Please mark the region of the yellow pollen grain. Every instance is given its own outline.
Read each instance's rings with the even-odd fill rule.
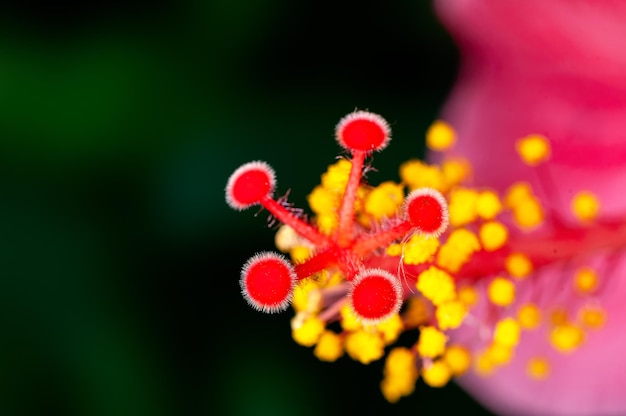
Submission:
[[[541,311],[535,304],[531,303],[527,303],[519,307],[517,314],[517,319],[519,323],[521,328],[527,330],[531,330],[537,328],[541,322]]]
[[[447,340],[446,335],[433,326],[421,327],[417,348],[418,354],[422,357],[434,358],[439,356],[444,353]]]
[[[393,243],[388,246],[386,250],[386,254],[389,256],[400,256],[402,253],[402,245],[397,243]]]
[[[593,305],[585,305],[579,310],[578,315],[578,319],[581,324],[586,327],[592,329],[598,329],[605,325],[606,319],[606,313],[603,308]]]
[[[294,325],[292,319],[292,336],[296,343],[308,347],[315,345],[318,341],[325,329],[325,323],[315,316],[310,316],[301,323]]]
[[[495,343],[505,346],[513,347],[517,345],[519,341],[520,335],[520,326],[518,322],[514,319],[509,317],[510,318],[504,318],[497,322],[494,329],[493,339]]]
[[[294,263],[299,264],[304,262],[312,255],[311,251],[312,250],[307,247],[303,246],[299,245],[301,246],[296,246],[292,248],[289,252],[291,258]]]
[[[422,377],[425,383],[431,387],[442,387],[446,385],[450,379],[452,374],[450,370],[444,362],[440,360],[432,362],[430,365],[425,366],[422,370]]]
[[[576,291],[580,294],[585,295],[593,293],[597,289],[599,281],[598,276],[594,269],[588,268],[581,268],[576,271],[574,278],[574,287]]]
[[[494,304],[498,306],[508,306],[512,304],[515,299],[515,285],[509,279],[502,277],[496,277],[489,283],[488,290],[488,297],[490,301]]]
[[[482,218],[486,220],[490,220],[494,218],[501,212],[502,208],[502,204],[497,194],[493,191],[482,191],[478,194],[478,198],[476,202],[476,210],[478,215]]]
[[[368,364],[381,358],[384,354],[384,343],[381,337],[377,333],[363,330],[357,330],[359,331],[349,333],[345,339],[345,351],[351,358],[360,362],[363,364]]]
[[[501,343],[494,342],[487,348],[486,353],[491,363],[497,366],[501,366],[509,363],[513,357],[514,353],[513,346],[500,344]]]
[[[526,372],[529,377],[535,380],[544,380],[549,376],[550,372],[550,367],[549,363],[547,359],[543,357],[532,357],[527,363],[526,368]]]
[[[435,189],[441,192],[445,191],[446,182],[442,172],[438,166],[430,165],[418,160],[410,160],[401,164],[399,172],[400,177],[403,183],[407,185],[410,190],[414,190],[423,187],[427,187]]]
[[[398,347],[391,350],[387,356],[384,368],[384,378],[381,384],[381,390],[386,400],[393,403],[397,402],[402,396],[407,396],[413,392],[418,375],[415,361],[415,357],[409,349],[402,347]]]
[[[449,150],[456,142],[456,134],[453,128],[446,122],[442,120],[435,120],[429,127],[426,133],[426,145],[430,150],[439,151]]]
[[[364,211],[368,214],[372,216],[375,220],[379,220],[383,218],[389,218],[396,214],[403,204],[404,198],[404,186],[391,181],[387,181],[382,183],[370,191],[365,198]]]
[[[472,168],[469,162],[463,158],[450,158],[443,161],[441,165],[441,169],[448,189],[458,185],[464,180],[470,176]]]
[[[567,324],[558,325],[551,330],[549,337],[551,345],[558,351],[562,353],[570,353],[580,346],[584,340],[584,331],[579,327],[573,324]]]
[[[551,324],[556,326],[561,325],[568,324],[570,321],[568,312],[565,308],[561,307],[557,307],[551,311],[549,316]]]
[[[404,325],[402,320],[399,314],[394,314],[388,319],[376,325],[377,330],[382,334],[385,344],[388,345],[396,341],[404,329]]]
[[[322,214],[334,212],[338,208],[340,200],[336,194],[321,186],[321,185],[317,185],[313,190],[307,197],[307,201],[312,211],[316,214]]]
[[[458,299],[464,303],[468,308],[470,308],[475,305],[478,301],[479,296],[477,291],[474,287],[467,285],[468,286],[463,286],[458,289],[457,294]]]
[[[500,222],[496,221],[489,221],[482,224],[479,230],[479,237],[481,244],[486,251],[494,251],[504,246],[508,239],[508,230],[506,226]]]
[[[456,298],[456,295],[454,279],[446,272],[433,266],[432,266],[418,275],[416,288],[428,299],[435,305],[439,305],[447,301],[450,301]]]
[[[548,140],[544,136],[535,134],[524,137],[516,142],[516,149],[523,162],[530,166],[535,166],[549,158],[550,152],[550,145]]]
[[[478,355],[474,361],[475,363],[475,369],[476,373],[482,376],[488,376],[492,374],[495,368],[495,364],[493,363],[489,354],[487,350],[485,350]]]
[[[536,227],[543,223],[545,216],[543,208],[539,200],[534,195],[518,203],[513,209],[513,218],[517,225],[524,229],[528,229]]]
[[[343,355],[343,346],[342,339],[338,334],[327,330],[322,333],[314,350],[314,355],[322,361],[331,362],[335,361]]]
[[[437,265],[455,273],[459,271],[462,266],[468,262],[474,252],[480,250],[480,245],[478,237],[472,232],[465,228],[460,228],[453,231],[449,236],[446,242],[442,245],[437,254]]]
[[[440,244],[438,239],[420,234],[416,234],[411,237],[404,247],[404,255],[403,260],[404,264],[411,265],[423,264],[424,263],[431,260],[438,249]]]
[[[346,304],[341,307],[340,312],[341,319],[340,322],[342,329],[346,331],[354,331],[358,330],[362,328],[362,323],[352,310],[348,304]]]
[[[403,320],[404,324],[407,328],[416,328],[423,325],[429,321],[430,317],[430,310],[426,300],[420,297],[410,297],[406,305],[406,308],[402,315]]]
[[[457,227],[468,224],[475,221],[478,217],[477,206],[478,196],[478,192],[472,189],[457,187],[450,192],[449,201],[449,221],[452,226]]]
[[[444,354],[443,359],[454,376],[461,376],[468,370],[471,365],[472,360],[471,355],[469,351],[466,347],[459,345],[450,345],[446,350]]]
[[[320,286],[314,279],[302,279],[296,286],[293,293],[292,306],[296,312],[306,311],[314,313],[319,311],[321,308],[321,296],[319,293]]]
[[[600,208],[600,204],[596,196],[592,193],[588,191],[581,191],[576,194],[572,200],[571,207],[573,214],[582,222],[588,222],[594,220],[597,216]]]
[[[533,266],[529,258],[525,255],[521,253],[511,253],[506,257],[505,262],[505,268],[508,274],[515,278],[522,279],[528,276],[533,270]]]
[[[461,300],[453,300],[441,304],[437,307],[435,316],[437,320],[438,325],[441,330],[454,329],[459,327],[462,323],[467,312],[467,307]]]
[[[336,212],[325,214],[318,214],[315,218],[316,224],[318,228],[323,234],[328,235],[332,234],[338,225],[338,218]]]
[[[349,160],[343,159],[339,159],[335,164],[329,165],[326,172],[321,175],[321,183],[324,188],[329,191],[341,195],[344,191],[348,181],[352,164]]]
[[[504,202],[505,206],[510,209],[514,208],[524,201],[533,196],[532,187],[526,182],[516,182],[509,187],[505,195]]]

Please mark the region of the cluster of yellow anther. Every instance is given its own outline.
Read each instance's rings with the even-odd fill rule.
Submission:
[[[340,272],[319,271],[314,278],[299,281],[292,297],[296,315],[292,320],[292,336],[297,343],[312,348],[314,353],[321,361],[335,361],[345,354],[364,365],[383,358],[387,347],[395,343],[402,332],[415,330],[417,339],[413,345],[392,348],[386,358],[381,389],[387,401],[394,402],[412,393],[418,377],[433,388],[443,386],[453,377],[458,377],[473,367],[480,374],[486,375],[511,362],[524,331],[547,328],[547,340],[557,352],[570,353],[584,342],[586,331],[600,328],[606,322],[606,312],[593,302],[585,303],[578,311],[575,319],[571,319],[566,310],[554,309],[551,314],[532,301],[518,302],[518,285],[533,272],[534,264],[526,254],[509,250],[509,239],[519,230],[526,232],[543,225],[545,215],[544,208],[528,183],[514,183],[502,197],[490,189],[475,189],[468,185],[472,169],[468,162],[462,159],[447,157],[437,166],[413,159],[400,166],[400,182],[387,181],[375,186],[362,184],[358,191],[354,209],[354,216],[365,229],[381,224],[388,219],[397,220],[406,194],[416,188],[429,187],[439,191],[447,198],[450,228],[440,239],[411,233],[404,240],[393,242],[386,247],[384,255],[398,260],[397,275],[405,283],[412,278],[414,295],[408,298],[400,312],[381,323],[364,325],[346,304],[338,300],[336,288],[345,288],[347,283]],[[318,229],[329,236],[336,230],[338,223],[337,213],[350,172],[351,162],[342,158],[323,173],[321,183],[307,196]],[[459,328],[483,295],[488,307],[496,313],[488,321],[488,340],[473,351],[462,345],[448,345],[448,330]],[[505,265],[497,274],[482,276],[485,287],[463,279],[463,268],[479,253],[501,253]],[[532,135],[519,140],[516,148],[523,162],[534,167],[549,159],[550,144],[544,136]],[[288,229],[281,229],[276,243],[282,251],[289,252],[294,263],[300,263],[313,254],[307,243]],[[456,139],[454,130],[443,121],[436,121],[427,132],[427,145],[432,151],[450,150]],[[589,192],[580,192],[572,200],[572,213],[584,224],[596,218],[600,207],[597,198]],[[598,277],[594,270],[582,267],[574,276],[572,289],[579,295],[591,299],[599,284]],[[537,355],[526,363],[526,375],[538,381],[550,376],[550,364],[547,358]],[[328,324],[339,321],[339,329],[329,329]]]

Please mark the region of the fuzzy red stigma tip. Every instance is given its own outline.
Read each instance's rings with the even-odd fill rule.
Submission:
[[[226,187],[226,201],[233,209],[240,210],[246,209],[257,204],[266,196],[270,196],[275,187],[275,174],[273,170],[267,163],[260,161],[254,161],[245,164],[236,169],[229,178]]]
[[[405,211],[409,222],[421,233],[432,236],[438,236],[444,232],[448,225],[449,218],[446,200],[440,192],[430,188],[422,188],[413,191],[405,198]]]
[[[382,269],[368,269],[359,273],[353,280],[349,297],[352,309],[359,318],[366,324],[374,324],[386,320],[399,311],[402,304],[402,288],[397,278],[390,273]]]
[[[363,151],[367,152],[374,151],[379,151],[385,148],[389,141],[391,132],[388,124],[384,118],[377,114],[365,111],[356,111],[347,115],[340,120],[336,127],[336,138],[339,144],[344,148],[350,151]]]
[[[261,252],[250,258],[244,265],[242,269],[240,283],[242,293],[247,302],[255,309],[267,313],[271,313],[284,311],[289,305],[291,301],[294,287],[297,279],[293,267],[285,257],[279,254],[270,252]]]

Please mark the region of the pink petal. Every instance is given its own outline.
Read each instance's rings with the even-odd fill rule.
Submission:
[[[544,203],[548,203],[563,218],[571,220],[570,202],[574,192],[583,189],[593,191],[600,198],[602,217],[626,218],[626,73],[626,1],[530,0],[515,2],[496,0],[436,0],[436,6],[442,20],[458,43],[463,58],[460,78],[441,115],[456,128],[459,140],[455,150],[473,163],[475,184],[503,190],[513,182],[521,180],[530,182]],[[554,305],[560,296],[572,313],[583,303],[567,286],[574,267],[583,263],[598,265],[605,283],[597,299],[609,315],[606,327],[591,333],[580,349],[569,355],[557,354],[546,341],[546,332],[525,332],[513,362],[489,377],[468,375],[459,380],[463,386],[493,410],[508,414],[602,415],[607,414],[626,414],[626,361],[623,356],[626,349],[626,255],[602,253],[583,259],[575,259],[566,265],[551,265],[537,272],[522,285],[521,292],[546,308]],[[513,145],[517,139],[532,133],[542,134],[550,139],[553,153],[548,164],[533,169],[521,163]],[[535,382],[524,373],[527,360],[536,355],[547,356],[552,368],[550,378]],[[471,337],[471,331],[461,330],[457,337]]]

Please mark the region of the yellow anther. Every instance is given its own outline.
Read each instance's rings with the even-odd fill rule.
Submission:
[[[465,159],[461,158],[452,158],[444,160],[441,165],[441,169],[448,189],[459,184],[464,180],[470,176],[471,172],[471,166],[469,162]]]
[[[549,375],[550,371],[550,366],[546,358],[540,357],[532,357],[528,362],[526,367],[526,371],[529,377],[536,380],[542,380],[546,379]]]
[[[595,219],[597,215],[600,208],[600,204],[596,196],[592,193],[588,191],[581,191],[576,194],[572,200],[572,203],[571,207],[574,214],[579,220],[583,222],[587,222]]]
[[[364,364],[368,364],[373,361],[380,359],[384,354],[384,342],[382,338],[378,333],[362,330],[358,330],[347,335],[345,339],[345,349],[350,357]]]
[[[454,279],[447,272],[432,266],[418,275],[416,288],[428,299],[435,305],[439,305],[447,301],[453,300],[456,296]]]
[[[568,311],[562,307],[557,307],[551,311],[549,316],[551,324],[557,326],[566,324],[570,322]]]
[[[445,362],[454,376],[460,376],[464,374],[469,368],[472,360],[471,355],[468,349],[460,345],[450,345],[446,350],[443,357],[444,362]]]
[[[515,299],[515,286],[509,279],[502,277],[495,277],[490,283],[488,287],[488,297],[493,304],[500,306],[509,306]]]
[[[456,134],[453,128],[447,123],[441,120],[435,120],[429,127],[426,133],[426,144],[429,149],[436,151],[442,151],[447,150],[455,144],[456,138]]]
[[[566,323],[567,324],[558,325],[551,330],[550,335],[550,342],[556,350],[562,353],[567,353],[571,352],[581,345],[584,340],[584,333],[582,329],[575,325]]]
[[[544,136],[533,134],[520,139],[516,144],[516,149],[523,162],[531,166],[535,166],[544,161],[547,160],[550,154],[550,146],[548,141]]]
[[[430,312],[429,307],[424,299],[420,297],[411,297],[408,301],[405,310],[402,315],[406,328],[416,328],[428,322],[430,318]]]
[[[507,189],[504,200],[505,206],[510,209],[512,209],[533,196],[532,188],[528,183],[524,182],[516,182]]]
[[[377,330],[382,334],[384,342],[388,345],[396,341],[399,336],[404,329],[404,325],[399,315],[395,314],[388,319],[376,325]]]
[[[495,342],[487,348],[486,353],[491,363],[497,366],[501,366],[506,364],[510,362],[513,357],[514,352],[513,347],[509,345],[505,345]]]
[[[327,330],[322,333],[314,350],[314,355],[322,361],[333,362],[343,355],[343,350],[342,339],[338,334]]]
[[[399,174],[402,182],[407,185],[410,190],[426,187],[432,188],[442,192],[445,191],[446,183],[445,179],[441,170],[438,166],[425,164],[424,162],[417,160],[410,160],[401,164]]]
[[[497,322],[494,331],[493,339],[495,343],[505,346],[513,347],[517,345],[519,341],[520,335],[520,327],[518,322],[514,319],[509,317],[510,318],[504,318]]]
[[[345,304],[340,310],[341,319],[340,322],[342,329],[346,331],[354,331],[362,328],[362,324],[358,317],[354,313],[348,304]]]
[[[296,312],[306,311],[314,313],[321,309],[321,295],[319,292],[320,286],[314,279],[302,279],[296,286],[293,293],[292,305]]]
[[[589,268],[582,268],[577,270],[574,278],[574,286],[575,290],[581,294],[588,294],[592,293],[597,289],[599,280],[597,274],[593,269]]]
[[[535,304],[531,303],[527,303],[519,307],[517,314],[517,318],[521,328],[527,330],[531,330],[537,328],[541,322],[541,311]]]
[[[492,374],[495,368],[495,365],[491,359],[490,355],[489,355],[488,351],[484,351],[479,354],[475,360],[475,370],[479,375],[484,376],[488,376]]]
[[[397,347],[390,351],[385,362],[384,371],[384,378],[381,384],[381,390],[385,398],[390,402],[397,402],[401,397],[406,396],[412,393],[418,376],[414,355],[409,349],[402,347]]]
[[[463,286],[458,289],[457,293],[458,299],[464,303],[468,308],[470,308],[475,305],[478,301],[478,297],[479,297],[478,293],[474,287],[467,285],[468,286]]]
[[[478,200],[478,192],[472,189],[459,187],[454,189],[450,192],[449,203],[449,219],[452,226],[458,227],[475,221],[478,217],[477,209],[476,205]]]
[[[318,341],[325,329],[325,323],[315,316],[311,316],[300,322],[292,319],[292,338],[299,344],[308,347],[315,345]]]
[[[425,366],[422,370],[422,378],[426,384],[432,387],[442,387],[446,385],[450,379],[452,375],[450,370],[444,362],[440,360],[432,362],[430,365]]]
[[[436,310],[436,317],[438,325],[441,330],[454,329],[461,325],[467,312],[467,307],[462,301],[458,300],[445,302],[439,305]]]
[[[513,208],[513,217],[517,225],[524,229],[528,229],[539,226],[543,223],[545,215],[544,214],[543,208],[539,200],[536,197],[532,196],[520,202]]]
[[[318,184],[313,190],[307,197],[307,201],[312,211],[317,214],[322,214],[334,212],[338,208],[339,204],[339,199],[337,194],[332,192]]]
[[[308,247],[304,246],[295,246],[289,251],[292,261],[297,264],[305,262],[311,255],[311,251]]]
[[[478,194],[478,198],[476,202],[476,210],[478,215],[483,219],[490,220],[494,218],[501,212],[502,208],[502,204],[498,196],[495,192],[491,191],[483,191]]]
[[[522,279],[528,276],[532,272],[533,268],[532,264],[529,258],[525,255],[521,253],[512,253],[506,257],[505,262],[505,268],[508,273],[513,277],[520,279]]]
[[[344,191],[347,184],[352,164],[349,160],[344,159],[340,159],[334,164],[330,165],[325,173],[321,175],[321,183],[323,187],[331,192],[341,195]]]
[[[420,356],[423,357],[434,358],[444,353],[447,340],[446,335],[434,327],[430,326],[427,326],[420,329],[420,334],[417,346],[417,350]]]
[[[431,260],[439,247],[440,244],[438,239],[420,234],[414,234],[404,246],[404,255],[403,262],[406,264],[410,264],[415,265],[424,263]]]
[[[386,254],[389,256],[400,256],[402,253],[402,249],[403,251],[402,245],[397,243],[393,243],[388,246],[386,250]]]
[[[324,214],[318,214],[315,218],[316,224],[319,230],[323,233],[327,235],[332,234],[338,225],[338,218],[336,212]]]
[[[383,218],[389,218],[396,214],[401,207],[404,201],[404,195],[403,186],[391,181],[387,181],[382,183],[370,191],[365,198],[364,209],[366,213],[372,216],[375,220],[379,220]]]
[[[585,305],[579,310],[578,315],[579,322],[584,326],[588,328],[595,329],[601,328],[605,324],[606,320],[606,313],[603,308],[593,305]]]
[[[282,225],[278,230],[275,235],[275,244],[277,249],[284,253],[289,252],[293,247],[304,245],[303,240],[290,226],[286,225]]]
[[[508,239],[508,230],[505,225],[497,221],[489,221],[483,224],[482,224],[479,230],[479,236],[481,244],[486,251],[494,251],[504,246]]]
[[[480,249],[480,244],[477,236],[472,232],[464,228],[460,228],[452,231],[447,240],[441,247],[437,255],[437,265],[446,269],[452,272],[458,272],[463,265],[471,258],[472,254]]]

